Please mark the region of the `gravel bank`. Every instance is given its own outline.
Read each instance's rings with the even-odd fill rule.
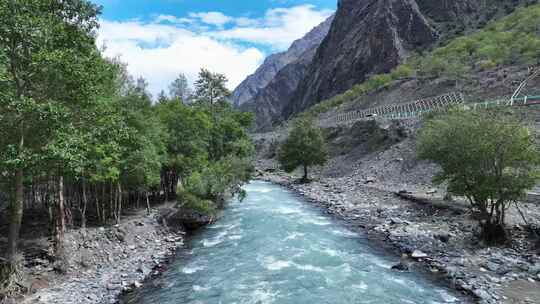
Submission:
[[[182,235],[168,230],[158,222],[156,213],[149,216],[139,215],[124,219],[122,224],[111,227],[90,228],[85,231],[81,230],[66,232],[66,247],[67,253],[70,258],[70,267],[68,273],[63,276],[55,274],[53,267],[47,260],[37,258],[28,270],[32,278],[30,287],[32,294],[26,297],[21,303],[80,304],[116,303],[121,293],[141,286],[144,279],[158,272],[165,262],[183,242]]]
[[[511,223],[513,239],[510,245],[503,247],[485,247],[477,239],[476,223],[465,203],[445,203],[436,189],[414,189],[412,196],[425,198],[418,202],[402,199],[386,186],[355,173],[340,178],[322,177],[310,184],[295,184],[292,177],[283,173],[270,170],[271,172],[261,172],[260,179],[284,185],[324,208],[330,213],[347,221],[352,225],[361,228],[368,236],[383,242],[408,258],[402,258],[401,265],[411,269],[417,268],[440,275],[445,279],[451,287],[471,296],[480,303],[540,303],[540,257],[536,248],[529,238],[528,232],[518,223]],[[538,206],[527,205],[527,211],[538,211]]]

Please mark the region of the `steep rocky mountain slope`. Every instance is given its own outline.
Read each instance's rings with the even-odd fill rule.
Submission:
[[[494,18],[510,13],[519,5],[538,2],[533,0],[490,0],[486,1],[466,0],[447,0],[441,1],[419,0],[371,0],[367,1],[341,0],[333,23],[328,35],[323,41],[291,100],[284,109],[282,118],[288,118],[323,100],[350,89],[355,84],[360,83],[367,79],[370,75],[389,72],[413,52],[418,52],[442,43],[453,37],[458,36],[481,27]]]
[[[240,106],[247,102],[251,101],[257,94],[271,82],[279,71],[289,64],[294,63],[299,60],[302,60],[304,53],[317,48],[327,34],[334,17],[331,16],[321,24],[313,29],[302,38],[295,41],[287,51],[271,55],[267,58],[261,66],[257,69],[255,73],[247,77],[234,91],[232,95],[232,101],[235,106]]]
[[[281,69],[265,88],[261,89],[259,93],[251,100],[241,105],[240,109],[250,112],[255,113],[257,131],[268,131],[272,129],[275,122],[280,120],[283,110],[290,102],[300,82],[305,76],[305,74],[316,52],[316,47],[308,50],[300,56],[298,60],[287,65]]]

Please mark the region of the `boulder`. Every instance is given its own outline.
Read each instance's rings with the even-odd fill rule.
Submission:
[[[203,227],[214,222],[216,217],[213,215],[204,214],[195,210],[184,208],[169,208],[167,213],[161,213],[159,221],[163,224],[171,228],[184,229],[188,231],[193,231]]]
[[[419,250],[414,250],[412,254],[411,255],[412,258],[416,259],[420,259],[427,258],[428,256],[427,254]]]

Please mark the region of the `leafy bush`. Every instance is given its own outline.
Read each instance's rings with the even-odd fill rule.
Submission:
[[[240,186],[245,183],[248,182],[254,169],[249,159],[233,157],[228,157],[210,164],[199,172],[192,173],[184,182],[185,189],[191,193],[203,199],[215,200],[219,199],[228,191],[235,193],[241,192]]]
[[[214,202],[200,198],[195,195],[184,189],[177,189],[177,196],[179,207],[180,207],[198,212],[202,214],[208,215],[212,215],[217,212],[217,208]]]
[[[400,79],[407,78],[413,76],[414,72],[414,70],[409,66],[405,64],[401,64],[403,65],[400,65],[391,72],[390,75],[392,79]]]

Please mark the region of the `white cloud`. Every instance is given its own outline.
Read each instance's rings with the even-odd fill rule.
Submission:
[[[194,82],[200,69],[204,67],[216,72],[225,74],[229,79],[229,88],[233,89],[261,64],[265,55],[262,48],[278,50],[286,49],[294,40],[299,38],[330,15],[333,12],[326,10],[318,11],[312,6],[305,5],[286,9],[270,9],[263,18],[231,17],[218,12],[193,13],[187,18],[168,15],[159,15],[152,22],[130,21],[124,22],[101,20],[101,27],[98,34],[98,46],[105,45],[105,55],[111,57],[120,56],[123,61],[128,63],[128,70],[136,77],[143,76],[148,80],[151,93],[155,95],[163,89],[167,90],[168,85],[180,73],[184,73],[190,81]],[[227,29],[223,29],[224,25],[229,25]],[[255,48],[259,44],[261,49]]]
[[[200,19],[203,23],[211,25],[220,26],[222,26],[235,20],[231,17],[227,16],[220,12],[203,12],[201,13],[191,13],[188,15],[192,18]]]
[[[194,22],[194,20],[189,18],[179,18],[175,16],[171,15],[158,15],[155,20],[156,23],[168,22],[171,23],[181,23],[190,24]]]
[[[282,8],[272,9],[267,12],[264,18],[260,20],[244,19],[237,23],[239,26],[235,28],[219,31],[211,34],[215,37],[222,39],[231,39],[269,45],[276,50],[282,50],[288,47],[295,40],[302,37],[306,33],[329,17],[334,12],[330,10],[316,10],[314,6],[310,5],[303,5],[290,8]],[[252,24],[247,24],[250,20]]]
[[[171,26],[130,22],[125,23],[102,21],[99,35],[98,44],[106,44],[105,55],[112,57],[120,55],[122,60],[128,63],[128,69],[135,77],[144,76],[149,82],[150,90],[154,95],[163,89],[167,89],[169,83],[173,81],[180,72],[185,73],[191,83],[195,80],[200,69],[206,67],[213,71],[225,74],[229,79],[229,88],[233,88],[241,82],[250,72],[254,71],[264,58],[264,53],[254,48],[241,48],[235,45],[218,41],[214,39]],[[164,47],[142,47],[140,42],[149,43],[167,42]]]

